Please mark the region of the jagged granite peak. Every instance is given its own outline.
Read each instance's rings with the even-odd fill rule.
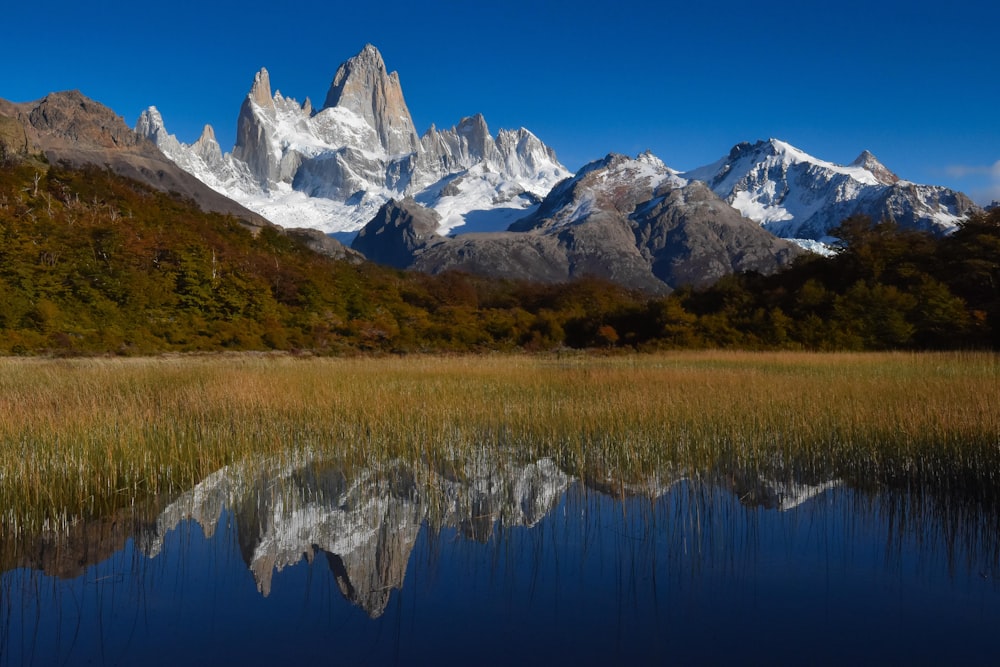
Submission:
[[[324,109],[336,107],[347,109],[361,117],[376,130],[383,148],[392,156],[415,152],[419,146],[419,138],[404,100],[397,72],[388,73],[381,54],[373,45],[367,44],[361,52],[341,65],[334,76],[324,104]]]
[[[961,220],[979,210],[966,196],[941,187],[918,185],[900,180],[866,151],[852,165],[844,166],[818,159],[783,141],[771,140],[737,144],[727,156],[709,165],[681,174],[684,178],[703,181],[717,194],[745,215],[780,237],[823,240],[845,219],[853,215],[863,214],[877,220],[891,217],[903,227],[943,234],[952,232]]]
[[[269,75],[267,69],[262,67],[256,74],[249,93],[248,99],[262,108],[273,108],[274,106]]]
[[[417,138],[396,77],[387,73],[381,55],[371,46],[339,67],[326,107],[314,114],[310,100],[300,105],[277,90],[268,98],[272,83],[264,70],[259,71],[240,109],[235,148],[220,161],[206,144],[179,147],[156,140],[171,159],[207,184],[226,193],[286,227],[311,227],[330,232],[356,231],[365,225],[386,201],[410,196],[441,213],[441,234],[465,224],[465,230],[500,230],[532,210],[555,183],[569,175],[551,149],[526,129],[502,130],[493,139],[482,115],[467,117],[449,130],[430,129],[421,140]]]
[[[252,179],[248,171],[237,176],[236,170],[228,154],[223,154],[211,125],[205,125],[199,139],[189,146],[181,142],[167,130],[161,114],[154,105],[141,112],[135,125],[136,132],[153,142],[167,158],[187,172],[217,192],[224,195],[228,194],[225,186],[241,179],[246,182],[244,189]]]
[[[860,167],[872,173],[879,182],[886,185],[892,185],[900,181],[899,177],[885,166],[868,150],[864,150],[851,164],[851,166]]]
[[[210,125],[206,123],[200,136],[191,147],[192,152],[199,157],[211,168],[222,168],[224,159],[222,150],[216,138],[214,128]]]
[[[156,106],[150,106],[141,112],[137,120],[135,127],[135,132],[141,136],[145,137],[157,144],[162,138],[166,138],[167,134],[162,116]]]
[[[278,176],[277,164],[279,159],[272,146],[273,134],[262,116],[274,116],[275,112],[274,100],[271,96],[269,75],[263,67],[255,76],[251,89],[242,104],[237,121],[236,143],[232,153],[235,158],[245,163],[261,187],[266,190],[276,183]]]
[[[483,159],[497,159],[496,144],[491,135],[484,116],[480,113],[470,117],[463,118],[455,128],[456,133],[463,139],[468,147],[468,152],[471,157]]]

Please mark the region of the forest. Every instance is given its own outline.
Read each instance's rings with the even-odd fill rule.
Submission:
[[[142,355],[168,352],[277,350],[324,355],[387,353],[711,348],[817,350],[1000,349],[1000,209],[964,221],[955,233],[943,238],[898,229],[892,222],[850,217],[835,232],[842,244],[833,257],[807,256],[777,275],[736,274],[705,289],[682,288],[666,297],[654,297],[591,278],[553,286],[451,273],[432,276],[322,257],[275,228],[248,229],[233,217],[203,212],[191,202],[96,168],[73,169],[39,160],[4,157],[0,162],[0,354],[66,356],[103,354]]]

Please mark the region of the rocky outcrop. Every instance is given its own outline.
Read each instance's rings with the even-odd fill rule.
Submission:
[[[393,200],[382,206],[372,221],[361,230],[352,244],[352,249],[361,253],[369,259],[378,263],[399,268],[407,268],[412,265],[417,252],[426,250],[428,246],[445,242],[437,233],[441,217],[433,211],[422,207],[414,199],[410,198],[399,201]]]
[[[152,153],[139,135],[128,128],[120,117],[108,108],[84,96],[78,90],[50,94],[27,109],[27,123],[37,135],[39,145],[49,150],[60,147],[70,150],[115,150],[146,154]]]
[[[642,206],[632,217],[637,244],[650,262],[653,274],[665,283],[673,286],[688,285],[699,287],[710,285],[724,276],[745,271],[772,273],[803,253],[799,247],[775,236],[752,222],[727,205],[703,183],[693,181],[681,187],[669,186],[658,189],[651,201]]]

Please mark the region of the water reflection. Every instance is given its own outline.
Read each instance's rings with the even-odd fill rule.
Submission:
[[[343,594],[375,619],[383,613],[392,591],[401,589],[412,548],[425,521],[436,531],[453,526],[465,537],[485,543],[496,526],[533,526],[555,506],[572,479],[547,459],[533,463],[500,469],[481,460],[442,474],[426,466],[413,466],[399,462],[354,472],[350,477],[330,464],[310,463],[252,475],[230,468],[220,470],[169,505],[160,515],[146,553],[153,558],[161,551],[164,536],[188,518],[197,522],[208,537],[214,534],[224,508],[230,508],[235,518],[240,551],[255,580],[259,593],[270,595],[274,573],[305,559],[325,558]]]
[[[168,664],[219,659],[253,664],[308,659],[409,664],[427,662],[528,663],[770,662],[853,663],[948,661],[990,663],[1000,645],[992,632],[1000,617],[998,573],[999,513],[975,499],[910,492],[861,492],[840,481],[729,473],[705,480],[666,470],[637,482],[575,479],[550,460],[502,463],[486,459],[446,465],[392,463],[353,470],[321,461],[219,470],[171,501],[74,527],[69,533],[38,536],[16,546],[5,541],[0,613],[0,664]]]

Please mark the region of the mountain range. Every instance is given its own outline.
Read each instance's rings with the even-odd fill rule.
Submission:
[[[236,144],[231,153],[223,154],[209,125],[195,144],[184,145],[166,131],[162,117],[154,106],[141,113],[136,125],[137,133],[152,140],[169,158],[213,188],[285,227],[310,227],[329,232],[356,232],[390,199],[410,196],[440,213],[442,234],[464,224],[465,228],[506,226],[536,205],[557,182],[570,175],[551,150],[526,129],[503,130],[492,136],[482,114],[465,118],[449,129],[430,128],[421,136],[417,134],[395,72],[389,73],[378,50],[370,45],[338,68],[322,108],[315,112],[308,98],[301,104],[277,91],[272,95],[268,70],[259,70],[238,114]]]
[[[105,166],[121,174],[191,198],[205,210],[231,214],[250,226],[275,225],[325,255],[359,261],[363,257],[393,266],[435,273],[453,269],[499,277],[557,283],[592,275],[647,292],[664,294],[681,285],[708,285],[725,274],[743,271],[774,272],[808,250],[824,251],[839,222],[853,215],[895,220],[900,227],[945,235],[979,208],[960,192],[902,181],[866,150],[849,167],[822,161],[778,139],[740,144],[715,163],[685,172],[674,171],[649,152],[632,158],[611,153],[571,174],[548,146],[526,128],[491,133],[483,115],[468,116],[446,130],[433,126],[418,136],[395,72],[390,73],[377,49],[370,45],[338,67],[321,109],[273,91],[267,69],[257,72],[238,113],[236,146],[224,153],[209,125],[191,146],[171,135],[155,106],[142,112],[132,132],[112,111],[76,92],[54,93],[35,103],[0,102],[0,141],[12,150],[44,153],[50,161]],[[352,239],[353,251],[332,240]]]

